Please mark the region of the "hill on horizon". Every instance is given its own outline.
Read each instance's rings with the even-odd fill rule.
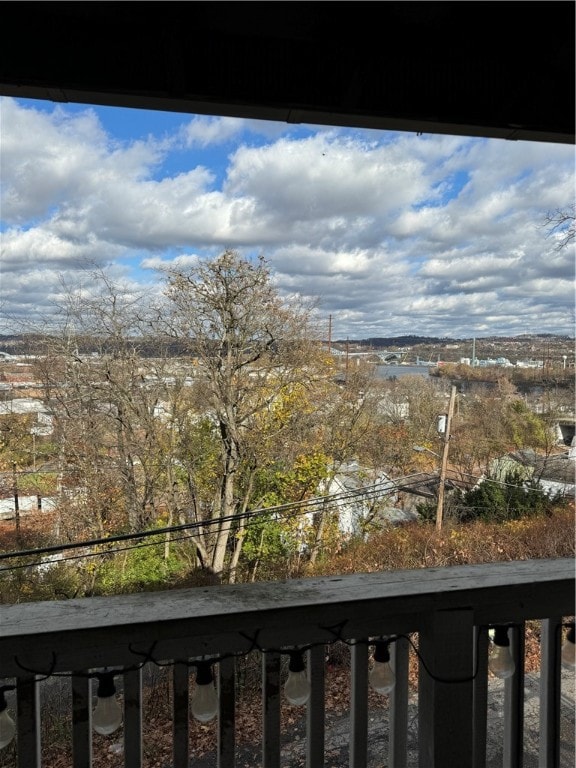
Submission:
[[[566,340],[573,338],[566,335],[548,334],[521,334],[514,336],[497,336],[491,335],[465,338],[449,337],[431,337],[416,335],[393,336],[387,337],[372,337],[365,339],[339,339],[331,342],[335,344],[343,344],[350,343],[374,347],[410,347],[420,345],[431,345],[457,343],[472,343],[474,339],[478,342],[494,341],[499,342],[514,341],[519,342],[542,341],[548,339]]]

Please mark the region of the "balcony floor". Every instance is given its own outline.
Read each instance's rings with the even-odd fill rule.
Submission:
[[[524,759],[523,768],[539,768],[539,678],[537,674],[527,674],[525,678],[525,704]],[[561,732],[561,768],[572,768],[576,765],[575,750],[575,674],[562,669]],[[492,677],[489,684],[488,742],[486,768],[502,768],[502,704],[504,693],[504,682]],[[326,761],[326,768],[348,768],[348,747],[349,741],[348,718],[344,716],[337,719],[331,728],[327,728],[326,737],[327,751],[332,757]],[[370,747],[373,756],[369,761],[368,768],[381,768],[383,764],[380,755],[385,755],[388,738],[388,723],[386,714],[383,719],[371,718],[369,723]],[[409,748],[408,759],[408,768],[418,768],[417,735],[417,716],[416,701],[411,699],[410,727],[408,737]],[[294,742],[282,752],[286,768],[300,768],[304,763],[305,745],[299,740]],[[207,763],[197,768],[213,768],[216,763]]]
[[[537,673],[527,673],[525,679],[524,768],[539,768],[539,678]],[[575,742],[575,672],[562,669],[561,721],[561,755],[560,768],[572,768],[576,765]],[[504,690],[504,681],[491,677],[489,684],[488,741],[486,768],[502,768],[503,723],[502,718]],[[348,768],[349,732],[349,719],[347,715],[331,716],[327,713],[326,726],[326,757],[325,768]],[[382,768],[382,755],[387,755],[388,729],[388,715],[386,710],[380,710],[369,717],[369,746],[371,754],[367,768]],[[305,738],[305,716],[303,715],[294,730],[293,739],[282,748],[282,764],[284,768],[302,768],[305,764],[306,743]],[[410,724],[408,736],[408,768],[418,768],[417,715],[417,701],[413,696],[410,701]],[[238,765],[242,768],[253,768],[261,758],[259,746],[253,748],[245,747],[238,749]],[[216,755],[209,754],[194,759],[194,768],[216,768]]]

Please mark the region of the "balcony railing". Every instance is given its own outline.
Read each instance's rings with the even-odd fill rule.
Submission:
[[[398,571],[264,583],[206,587],[111,597],[0,606],[0,685],[9,687],[9,708],[17,727],[13,749],[19,768],[38,768],[42,765],[40,680],[70,674],[73,767],[88,768],[92,765],[92,726],[96,671],[113,670],[123,695],[123,764],[131,768],[143,767],[143,667],[158,662],[171,668],[172,768],[190,768],[190,705],[197,659],[211,658],[219,692],[217,762],[220,768],[234,767],[237,744],[235,666],[240,656],[256,652],[262,655],[262,715],[261,764],[264,768],[281,768],[281,713],[283,651],[304,647],[311,692],[306,708],[307,737],[305,755],[308,768],[325,766],[325,646],[340,641],[350,646],[349,764],[353,768],[367,766],[372,755],[368,726],[368,673],[373,640],[387,637],[397,684],[389,695],[389,730],[386,754],[379,755],[379,765],[407,766],[409,636],[418,652],[418,765],[422,768],[482,768],[486,763],[489,628],[507,626],[516,672],[505,681],[503,724],[503,766],[521,766],[523,750],[524,652],[525,622],[541,621],[540,718],[540,766],[554,768],[560,765],[560,650],[566,617],[574,616],[575,576],[573,559],[555,559]]]

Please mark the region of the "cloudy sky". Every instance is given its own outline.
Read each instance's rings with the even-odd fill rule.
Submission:
[[[575,247],[560,249],[543,224],[548,213],[571,206],[575,192],[575,155],[573,146],[323,127],[1,98],[0,103],[1,258],[0,263],[0,333],[20,332],[23,322],[44,322],[60,299],[64,284],[89,291],[85,269],[98,263],[136,290],[159,290],[159,267],[175,259],[212,256],[230,247],[248,256],[264,255],[281,293],[313,297],[327,329],[331,317],[333,340],[413,334],[459,338],[536,333],[574,334]]]

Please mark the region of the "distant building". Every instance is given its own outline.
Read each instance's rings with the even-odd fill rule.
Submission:
[[[543,368],[543,360],[518,360],[516,363],[516,367],[521,368]]]
[[[13,398],[15,399],[0,402],[0,418],[14,414],[19,415],[36,415],[36,424],[31,428],[31,432],[35,435],[42,435],[46,436],[52,434],[53,430],[53,420],[51,415],[45,405],[41,400],[34,398]]]
[[[504,357],[481,359],[475,358],[473,362],[470,357],[462,357],[460,360],[460,364],[465,365],[473,365],[476,367],[514,367],[514,365],[509,359]]]
[[[396,400],[389,394],[380,398],[377,408],[379,415],[387,418],[395,422],[402,421],[409,418],[409,403],[404,397],[400,400]]]
[[[46,406],[41,400],[34,398],[15,398],[7,401],[0,402],[0,416],[14,414],[24,415],[27,414],[37,414],[41,413],[46,414],[48,413]]]
[[[566,497],[576,497],[576,437],[567,452],[545,456],[540,455],[531,449],[520,450],[506,455],[495,460],[490,467],[490,478],[501,481],[505,481],[507,475],[513,471],[526,481],[531,480],[536,481],[549,496],[560,494]]]
[[[24,514],[35,513],[39,511],[54,511],[57,507],[57,499],[53,497],[46,497],[39,500],[38,496],[24,495],[18,495],[18,507],[19,513]],[[14,496],[0,499],[0,520],[11,520],[15,518],[16,514],[16,502]]]
[[[362,467],[355,461],[343,465],[333,477],[320,485],[319,493],[336,497],[330,500],[330,508],[338,510],[339,530],[346,536],[363,535],[368,524],[398,524],[415,519],[414,515],[396,507],[398,500],[398,494],[395,482],[383,472],[376,472]]]

